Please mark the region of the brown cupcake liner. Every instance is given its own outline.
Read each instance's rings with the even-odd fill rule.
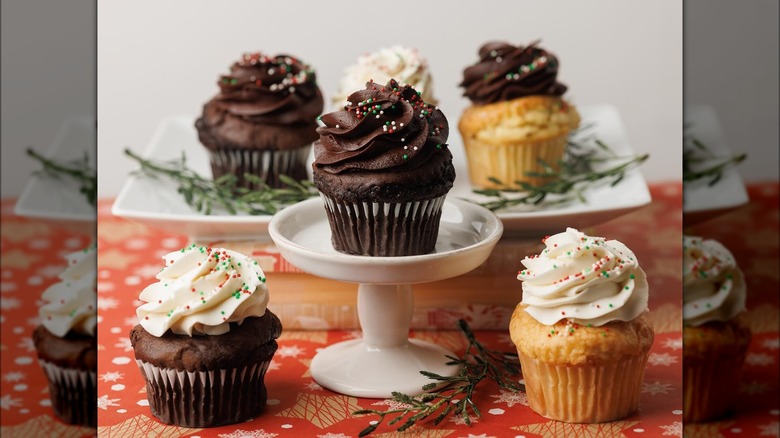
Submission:
[[[403,256],[425,254],[433,252],[437,240],[442,208],[446,195],[431,199],[411,202],[389,203],[363,202],[359,203],[344,202],[321,193],[332,233],[332,244],[337,251],[352,254],[374,256]]]
[[[259,150],[218,148],[209,151],[212,173],[215,180],[225,174],[233,174],[238,178],[237,187],[245,187],[253,190],[261,188],[256,184],[247,180],[243,175],[247,173],[255,175],[271,187],[276,188],[285,187],[278,175],[286,175],[298,181],[308,179],[306,162],[312,145],[307,145],[299,148],[286,150]]]
[[[97,398],[96,372],[93,371],[62,367],[50,362],[39,359],[39,363],[47,378],[50,398],[54,412],[60,419],[69,424],[93,427],[97,426],[97,408],[95,402]]]
[[[484,188],[500,188],[487,178],[492,177],[501,181],[507,186],[514,186],[516,181],[523,181],[535,185],[540,185],[550,181],[550,178],[543,178],[527,176],[525,172],[533,172],[540,173],[544,171],[544,167],[538,163],[540,159],[555,169],[559,168],[558,163],[563,157],[570,133],[566,132],[562,135],[550,139],[540,140],[530,140],[519,142],[500,144],[485,143],[474,138],[464,137],[464,145],[466,153],[470,180],[473,186]]]
[[[271,360],[243,367],[205,371],[189,371],[158,367],[140,360],[135,360],[146,380],[147,396],[152,414],[164,423],[196,428],[218,426],[237,423],[249,420],[260,414],[266,405],[267,394],[263,379]]]
[[[691,361],[683,358],[683,422],[701,422],[713,420],[726,416],[733,410],[738,393],[741,371],[745,357],[744,353],[740,355],[722,357],[706,361]]]
[[[644,355],[626,358],[612,363],[592,365],[581,365],[549,364],[520,353],[520,358],[529,406],[540,415],[553,420],[574,423],[596,423],[617,420],[625,417],[637,410],[649,352]]]

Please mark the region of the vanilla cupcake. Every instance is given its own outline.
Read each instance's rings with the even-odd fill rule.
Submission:
[[[684,236],[683,338],[684,342],[683,357],[684,407],[683,421],[696,422],[713,420],[726,415],[733,407],[738,394],[740,375],[750,341],[751,333],[745,312],[746,292],[744,278],[729,250],[715,240],[704,240],[698,237]]]
[[[68,255],[68,267],[59,275],[60,281],[49,287],[42,295],[43,306],[39,310],[41,323],[32,334],[40,364],[47,377],[51,404],[56,416],[69,424],[96,427],[97,417],[95,402],[97,395],[96,382],[97,356],[96,326],[97,322],[96,299],[96,245]]]
[[[265,275],[256,262],[249,257],[227,249],[198,247],[193,245],[165,256],[165,267],[157,276],[159,281],[145,288],[138,297],[145,303],[136,310],[140,322],[129,334],[139,368],[145,379],[148,400],[152,414],[165,423],[188,427],[212,427],[251,420],[263,411],[267,398],[264,376],[277,348],[276,338],[280,336],[282,328],[279,319],[267,309],[269,298]]]
[[[417,49],[396,45],[388,48],[383,48],[375,52],[362,55],[357,59],[356,63],[345,68],[338,91],[332,98],[333,106],[337,108],[343,107],[349,96],[355,91],[364,87],[367,82],[372,81],[383,85],[393,78],[402,85],[409,85],[419,92],[422,101],[436,106],[437,102],[433,94],[433,82],[427,60],[419,55]]]
[[[579,112],[562,97],[568,88],[557,80],[559,63],[554,55],[537,46],[536,42],[524,47],[501,42],[489,42],[480,48],[478,62],[464,70],[461,85],[464,89],[464,94],[473,104],[465,109],[458,126],[463,140],[472,185],[483,188],[499,187],[489,179],[496,178],[506,186],[511,186],[520,181],[538,185],[549,182],[549,178],[534,177],[528,174],[544,172],[541,160],[555,170],[563,157],[570,133],[579,126]]]
[[[647,361],[654,334],[647,309],[648,291],[647,280],[632,251],[618,241],[589,236],[569,227],[565,232],[544,239],[546,247],[539,255],[523,259],[524,269],[519,272],[518,279],[523,280],[523,300],[516,308],[510,323],[510,335],[518,350],[530,408],[542,416],[559,421],[578,423],[606,422],[623,418],[637,410]]]

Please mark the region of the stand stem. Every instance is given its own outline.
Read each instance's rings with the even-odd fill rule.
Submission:
[[[363,334],[363,342],[368,349],[378,348],[399,347],[409,344],[408,338],[413,312],[414,300],[412,286],[407,284],[403,285],[384,285],[360,284],[358,290],[358,314]]]

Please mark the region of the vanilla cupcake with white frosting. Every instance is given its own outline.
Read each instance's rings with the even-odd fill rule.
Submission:
[[[411,86],[420,93],[420,97],[424,102],[434,105],[438,104],[433,93],[433,80],[427,60],[420,55],[417,49],[398,45],[380,49],[374,52],[361,55],[354,64],[345,68],[338,91],[334,95],[332,99],[334,108],[339,108],[344,106],[350,94],[357,90],[364,88],[366,83],[370,81],[380,84],[386,84],[390,79],[394,79],[402,85],[406,84]]]
[[[654,336],[647,308],[648,288],[647,279],[633,252],[620,242],[586,235],[573,228],[569,228],[564,232],[543,239],[546,247],[540,254],[521,260],[524,268],[518,272],[518,279],[523,281],[523,299],[515,310],[510,323],[510,335],[518,350],[530,408],[539,414],[558,421],[585,423],[612,421],[625,417],[637,409],[647,360]]]
[[[40,324],[33,333],[33,340],[40,364],[47,377],[52,408],[58,417],[69,424],[95,427],[97,417],[95,403],[96,396],[97,349],[96,332],[97,318],[96,303],[97,299],[96,286],[96,246],[92,245],[67,256],[67,266],[59,276],[59,281],[45,290],[41,297],[43,304],[39,310]]]
[[[145,303],[136,310],[140,323],[129,333],[137,363],[146,381],[147,396],[152,414],[165,423],[188,427],[211,427],[245,421],[255,417],[264,409],[267,397],[263,378],[277,347],[275,339],[279,337],[282,329],[279,319],[267,309],[269,297],[265,274],[252,258],[228,249],[197,246],[193,244],[164,257],[165,268],[157,275],[158,282],[151,284],[142,291],[139,298]]]
[[[746,291],[744,276],[730,251],[718,241],[685,235],[683,245],[683,337],[684,409],[683,420],[687,422],[709,421],[725,416],[733,409],[738,393],[740,375],[750,341],[751,333],[745,311]]]

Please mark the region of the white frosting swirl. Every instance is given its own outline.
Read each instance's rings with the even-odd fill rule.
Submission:
[[[378,84],[386,84],[390,79],[394,79],[402,85],[407,83],[420,93],[421,98],[427,103],[435,105],[437,102],[433,95],[432,78],[427,61],[419,55],[416,49],[396,45],[388,48],[383,48],[373,53],[360,56],[355,64],[345,68],[340,84],[340,88],[333,98],[334,106],[339,107],[344,105],[349,95],[356,91],[364,89],[369,79]]]
[[[59,276],[60,282],[51,285],[41,296],[45,304],[38,310],[42,323],[48,331],[59,337],[63,337],[71,330],[77,333],[95,337],[97,318],[96,306],[97,296],[96,287],[97,281],[96,270],[97,258],[96,244],[67,256],[68,266]]]
[[[710,321],[726,321],[732,319],[745,309],[746,297],[746,288],[743,275],[729,250],[717,241],[711,240],[704,240],[700,237],[684,236],[683,249],[683,320],[686,325],[697,326]]]
[[[539,322],[546,325],[552,325],[563,319],[585,325],[599,326],[614,320],[631,321],[647,310],[648,284],[644,271],[640,268],[633,252],[619,241],[588,236],[571,227],[564,232],[545,238],[546,248],[538,255],[525,258],[521,263],[527,268],[519,272],[518,279],[523,281],[523,304],[527,305],[526,311]]]
[[[154,336],[162,336],[169,328],[174,334],[189,335],[219,335],[229,331],[231,322],[241,323],[247,317],[264,315],[269,299],[265,275],[257,263],[252,258],[227,249],[199,247],[194,244],[181,250],[167,254],[164,258],[166,266],[156,277],[160,281],[146,287],[141,293],[139,298],[146,303],[137,309],[137,315],[143,328]]]

